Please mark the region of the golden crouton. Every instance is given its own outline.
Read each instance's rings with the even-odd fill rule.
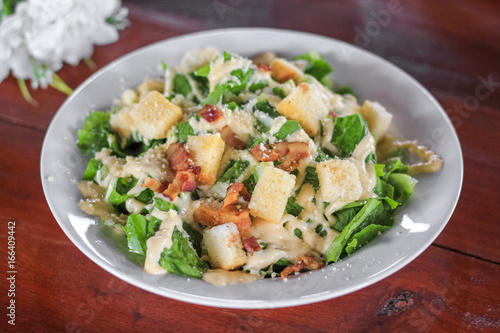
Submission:
[[[339,202],[349,203],[360,198],[362,192],[362,188],[358,170],[354,164],[348,160],[332,159],[319,163],[316,169],[318,175],[322,199],[326,202],[334,203]]]
[[[116,113],[110,115],[110,125],[118,134],[124,141],[132,135],[136,130],[135,125],[134,127],[134,122],[130,116],[130,107],[124,107]]]
[[[243,245],[237,228],[234,223],[227,223],[204,230],[203,240],[212,268],[219,268],[229,270],[236,269],[247,262],[247,255],[243,249]]]
[[[267,220],[274,223],[279,223],[284,213],[287,201],[295,185],[295,176],[284,171],[270,166],[266,166],[259,179],[255,187],[249,206],[251,215]]]
[[[219,168],[225,147],[225,144],[220,135],[212,134],[206,134],[208,135],[191,136],[187,139],[187,143],[186,147],[190,154],[191,158],[193,161],[193,165],[201,167],[201,171],[196,177],[200,185],[213,185],[216,181],[217,172]]]
[[[157,91],[161,93],[163,93],[164,89],[164,81],[160,79],[156,78],[151,78],[139,85],[138,90],[137,88],[137,93],[139,96],[139,100],[141,100],[148,95],[149,92],[153,91]]]
[[[182,112],[180,108],[166,99],[159,91],[150,91],[148,95],[139,102],[130,112],[130,116],[132,119],[140,134],[147,139],[158,139],[165,138],[170,128],[180,120],[182,116]]]
[[[275,58],[271,63],[271,68],[272,70],[271,75],[277,82],[283,83],[291,79],[297,83],[300,78],[302,77],[303,73],[301,70],[291,63],[284,59],[280,58]]]
[[[387,111],[386,108],[377,102],[366,100],[363,105],[359,110],[360,115],[367,121],[369,129],[372,135],[378,138],[382,138],[385,134],[389,127],[392,120],[392,114]]]
[[[282,115],[289,119],[295,120],[299,122],[308,135],[312,136],[317,134],[320,130],[320,120],[324,119],[328,114],[328,108],[318,94],[306,83],[302,83],[297,87],[284,99],[277,105],[276,110]]]

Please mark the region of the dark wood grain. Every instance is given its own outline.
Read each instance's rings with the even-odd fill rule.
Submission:
[[[39,159],[44,133],[57,109],[64,100],[64,95],[52,89],[35,91],[33,95],[40,104],[33,108],[23,100],[12,76],[0,84],[0,217],[3,221],[16,220],[17,261],[19,272],[17,282],[17,331],[115,332],[140,331],[279,332],[381,331],[416,332],[443,331],[500,331],[500,287],[497,282],[500,268],[500,235],[498,205],[500,201],[500,132],[500,43],[500,3],[491,0],[459,1],[400,1],[401,11],[391,14],[390,20],[366,41],[359,38],[358,34],[376,21],[375,14],[388,9],[388,2],[371,0],[363,1],[278,0],[270,1],[220,1],[233,8],[221,16],[217,12],[212,1],[190,0],[149,1],[129,0],[124,2],[130,9],[131,26],[122,32],[118,43],[96,47],[93,58],[99,69],[122,55],[144,45],[177,35],[209,28],[237,26],[267,26],[307,31],[333,37],[358,45],[387,59],[412,75],[436,97],[450,117],[458,133],[464,154],[465,174],[461,199],[448,225],[432,246],[408,266],[377,284],[343,297],[310,305],[284,309],[246,310],[219,309],[193,305],[160,297],[122,282],[93,263],[73,245],[56,223],[44,199],[39,176]],[[75,67],[65,66],[58,74],[74,88],[93,73],[89,68],[81,64]],[[493,83],[487,96],[479,100],[477,91],[488,76]],[[0,256],[6,258],[7,230],[4,223],[0,233]],[[1,307],[6,306],[7,283],[0,285]],[[4,318],[0,322],[0,331],[14,331]],[[468,103],[478,98],[477,107]]]

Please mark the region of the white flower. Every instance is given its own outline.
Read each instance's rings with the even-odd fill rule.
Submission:
[[[115,42],[118,38],[117,26],[124,27],[128,22],[125,17],[127,13],[126,9],[121,8],[121,1],[117,0],[27,0],[17,4],[14,14],[4,18],[0,24],[0,83],[11,71],[15,77],[22,80],[31,79],[34,89],[40,85],[44,87],[52,81],[53,74],[61,68],[64,62],[75,66],[84,58],[92,56],[94,44],[101,45]],[[114,24],[106,22],[112,16]]]

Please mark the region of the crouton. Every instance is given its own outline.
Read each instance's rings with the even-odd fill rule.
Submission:
[[[232,223],[226,223],[205,230],[203,240],[212,268],[219,268],[227,270],[234,270],[247,262],[247,255],[243,249],[243,245],[236,225]]]
[[[191,136],[188,138],[186,147],[189,152],[194,166],[201,166],[201,172],[196,177],[200,185],[213,185],[216,181],[217,172],[219,168],[225,148],[225,144],[220,135],[212,134],[207,135]]]
[[[372,135],[378,138],[382,138],[385,134],[389,127],[392,120],[392,114],[387,111],[386,108],[377,102],[366,100],[363,105],[359,110],[359,112],[363,118],[367,121],[369,129]]]
[[[312,136],[317,134],[320,130],[320,120],[324,119],[328,114],[328,108],[318,94],[306,83],[301,83],[298,87],[293,90],[286,98],[277,105],[276,110],[282,115],[289,119],[295,120],[299,122],[308,135]]]
[[[118,134],[121,138],[125,140],[131,136],[136,130],[133,119],[130,116],[130,107],[125,107],[116,113],[110,115],[110,125]]]
[[[182,116],[182,112],[180,108],[166,99],[159,91],[150,91],[148,95],[139,102],[130,112],[130,116],[141,135],[147,139],[158,139],[165,138],[170,128],[180,120]]]
[[[266,166],[261,174],[253,192],[251,200],[249,204],[250,214],[255,217],[259,217],[274,223],[278,223],[280,222],[284,212],[288,198],[295,185],[295,176],[284,171],[270,166]]]
[[[163,93],[164,89],[164,81],[160,79],[156,78],[151,78],[139,85],[138,90],[137,88],[137,93],[139,97],[139,100],[141,100],[148,95],[149,92],[153,91],[157,91],[161,93]]]
[[[284,59],[280,58],[275,58],[271,63],[271,68],[272,70],[271,75],[277,82],[283,83],[291,79],[297,83],[300,78],[302,77],[303,73],[301,70],[291,63]]]
[[[334,203],[339,202],[343,202],[348,203],[353,201],[359,199],[362,193],[362,188],[358,170],[354,164],[348,160],[332,159],[318,164],[316,170],[318,175],[322,200],[326,202]]]

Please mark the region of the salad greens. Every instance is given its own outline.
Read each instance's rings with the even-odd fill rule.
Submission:
[[[411,196],[417,183],[407,162],[407,152],[400,147],[385,155],[377,155],[377,141],[371,137],[372,119],[361,117],[357,101],[345,95],[357,96],[349,86],[341,86],[334,93],[330,73],[334,70],[318,51],[309,52],[279,63],[295,75],[278,76],[272,64],[256,65],[250,60],[228,52],[205,51],[186,60],[178,67],[163,66],[166,82],[151,89],[163,92],[151,105],[151,110],[139,109],[148,80],[127,98],[123,96],[111,112],[95,111],[89,114],[78,134],[77,146],[81,153],[90,158],[82,177],[86,199],[80,206],[90,214],[99,214],[104,224],[121,232],[118,243],[136,263],[181,276],[200,278],[210,269],[238,270],[268,278],[313,269],[291,250],[294,245],[311,250],[305,255],[317,265],[335,263],[352,254],[395,224],[395,213]],[[235,241],[235,248],[224,248],[220,253],[232,252],[228,257],[242,259],[229,265],[214,259],[214,250],[207,246],[214,228],[232,222],[237,233],[212,243],[227,247]],[[247,258],[259,251],[276,251],[275,262],[257,265]],[[355,176],[342,177],[342,167],[334,169],[341,175],[336,179],[328,167],[333,165],[352,166]],[[325,184],[330,176],[339,193],[329,197]],[[257,226],[270,223],[279,235],[267,235]],[[363,188],[363,194],[356,194],[347,187],[351,181]],[[160,241],[162,246],[153,257],[151,243]],[[228,186],[241,182],[236,188],[243,189],[238,193],[227,191]],[[195,143],[208,139],[219,144],[203,144],[200,149]],[[363,140],[371,145],[362,144],[363,157],[357,149]],[[173,153],[168,149],[172,143],[177,143]],[[169,118],[176,112],[180,114],[174,121]],[[137,115],[131,110],[151,113]],[[308,85],[310,89],[301,89],[300,85]],[[199,112],[203,107],[210,112]]]

